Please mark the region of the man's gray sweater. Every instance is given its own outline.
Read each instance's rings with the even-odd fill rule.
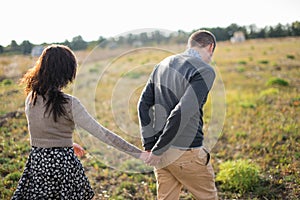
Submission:
[[[139,100],[138,107],[139,120],[140,124],[143,144],[145,150],[150,150],[156,155],[160,155],[168,149],[171,145],[177,148],[190,148],[202,146],[203,138],[203,107],[206,102],[208,94],[213,84],[215,77],[215,73],[212,67],[201,60],[200,56],[196,57],[186,53],[174,55],[166,58],[163,61],[156,65],[143,91]]]

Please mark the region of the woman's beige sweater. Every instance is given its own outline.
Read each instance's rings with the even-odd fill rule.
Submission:
[[[65,107],[67,112],[66,116],[58,118],[57,122],[53,121],[53,116],[48,114],[49,113],[44,114],[45,110],[45,103],[42,97],[38,95],[36,103],[34,106],[30,100],[31,98],[31,94],[30,92],[26,99],[25,104],[25,111],[28,123],[28,128],[30,135],[30,141],[32,146],[47,148],[56,147],[72,147],[73,143],[73,139],[72,135],[75,128],[75,125],[80,127],[87,131],[96,137],[103,142],[116,148],[136,158],[140,157],[141,150],[135,146],[127,142],[119,136],[104,127],[100,124],[89,114],[85,108],[76,97],[66,94],[64,94],[69,100]]]

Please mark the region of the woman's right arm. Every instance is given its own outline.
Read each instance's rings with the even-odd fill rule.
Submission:
[[[78,99],[73,97],[72,100],[72,112],[74,123],[87,131],[105,143],[114,147],[136,158],[140,158],[142,151],[142,150],[135,146],[129,143],[125,140],[116,134],[104,127],[99,123],[89,114],[85,108],[80,102]]]

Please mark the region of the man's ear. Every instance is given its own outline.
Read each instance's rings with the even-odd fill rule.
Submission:
[[[212,42],[209,46],[209,50],[212,54],[214,50],[214,44]]]

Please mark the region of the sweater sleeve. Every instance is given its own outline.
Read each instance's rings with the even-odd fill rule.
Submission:
[[[153,121],[154,115],[153,111],[154,99],[154,85],[151,81],[151,79],[149,79],[142,93],[138,103],[138,114],[140,126],[140,131],[142,136],[142,140],[143,146],[145,150],[149,150],[153,147],[156,142],[157,138],[156,139],[155,132],[153,126]]]
[[[103,142],[114,147],[119,150],[124,152],[138,159],[142,151],[137,147],[129,143],[119,136],[101,125],[88,113],[86,109],[77,98],[73,97],[72,100],[72,112],[74,123],[78,126],[89,132]]]

